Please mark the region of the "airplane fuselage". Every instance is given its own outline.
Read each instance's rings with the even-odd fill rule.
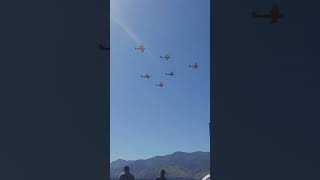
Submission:
[[[197,69],[199,66],[195,64],[196,65],[191,65],[188,67],[194,68],[192,69]]]
[[[166,73],[166,75],[173,76],[175,74],[173,73]]]
[[[160,56],[160,58],[165,58],[163,59],[169,60],[170,57],[168,56]]]
[[[278,23],[276,22],[280,21],[278,20],[284,16],[281,14],[268,14],[262,15],[264,14],[260,15],[255,14],[254,17],[255,18],[266,18],[271,19],[270,23],[272,24],[274,23]]]
[[[252,14],[254,18],[266,18],[271,19],[270,23],[272,24],[277,23],[279,19],[283,17],[283,15],[284,14],[280,13],[280,11],[277,5],[274,5],[271,11],[270,10],[270,14],[258,14],[254,12],[252,13],[254,14]]]
[[[142,44],[137,47],[135,47],[135,50],[139,50],[143,53],[145,49],[144,45]]]
[[[151,77],[148,75],[144,75],[146,76],[142,76],[140,77],[145,78],[149,79]]]
[[[144,52],[145,48],[137,47],[139,48],[135,48],[135,50],[140,50],[138,51]]]
[[[156,86],[163,87],[165,85],[162,83],[158,83],[160,84],[156,84]]]

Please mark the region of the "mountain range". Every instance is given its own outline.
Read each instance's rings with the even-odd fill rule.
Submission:
[[[123,166],[130,166],[130,171],[135,177],[135,179],[153,179],[159,176],[159,172],[162,168],[166,170],[166,175],[167,179],[200,179],[209,174],[210,164],[210,153],[197,151],[198,152],[185,153],[187,152],[176,152],[172,154],[163,156],[156,156],[148,159],[140,160],[125,160],[119,159],[110,163],[110,179],[118,179],[119,174],[123,173]]]

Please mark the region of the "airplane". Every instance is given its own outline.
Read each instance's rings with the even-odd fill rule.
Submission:
[[[272,8],[269,14],[257,14],[256,12],[252,12],[252,17],[255,18],[264,18],[271,19],[270,22],[270,24],[273,24],[278,22],[280,18],[283,18],[284,16],[280,11],[278,6],[279,5],[275,3]]]
[[[164,84],[161,80],[159,84],[156,84],[156,86],[163,87],[164,85]]]
[[[167,75],[171,76],[171,77],[175,74],[172,72],[168,73],[164,73]]]
[[[110,48],[105,47],[101,44],[99,44],[99,46],[100,50],[107,51],[111,50],[110,49]]]
[[[135,50],[138,50],[139,52],[139,50],[143,53],[145,49],[144,44],[142,42],[141,45],[137,47],[135,47]]]
[[[151,76],[148,74],[144,74],[146,75],[141,75],[141,78],[144,78],[149,79]]]
[[[194,65],[190,65],[188,66],[194,69],[196,69],[200,66],[196,63],[192,64]]]
[[[160,56],[160,58],[166,58],[164,59],[169,60],[171,58],[169,54],[164,55],[166,56]]]

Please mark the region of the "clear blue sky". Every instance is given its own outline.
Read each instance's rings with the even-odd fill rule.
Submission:
[[[209,151],[209,129],[208,125],[210,117],[210,15],[209,0],[163,0],[159,1],[151,0],[111,0],[111,102],[111,152],[110,157],[112,161],[120,158],[128,160],[143,159],[158,155],[164,155],[179,151],[189,152],[198,151]],[[145,53],[140,53],[133,50],[142,41],[146,48]],[[170,53],[172,58],[168,61],[159,58],[160,54]],[[201,67],[195,71],[187,67],[195,62]],[[152,77],[148,80],[140,78],[140,74],[149,73]],[[172,78],[166,77],[164,73],[173,71],[176,75]],[[162,79],[166,85],[162,88],[154,85]]]

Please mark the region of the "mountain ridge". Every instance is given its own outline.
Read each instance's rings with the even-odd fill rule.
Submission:
[[[130,167],[132,173],[136,179],[153,179],[159,175],[159,170],[163,168],[166,170],[166,174],[167,178],[176,179],[200,179],[209,173],[210,165],[210,152],[195,151],[197,152],[186,152],[178,151],[168,155],[156,156],[150,158],[144,159],[132,160],[128,160],[118,159],[110,163],[110,179],[118,179],[119,174],[123,172],[123,167],[127,165]]]

